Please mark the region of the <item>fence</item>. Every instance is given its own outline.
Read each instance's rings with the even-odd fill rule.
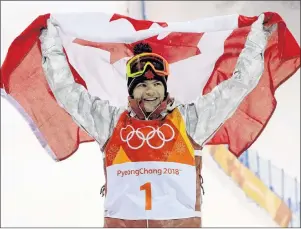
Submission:
[[[283,169],[280,169],[273,165],[270,160],[266,160],[260,157],[257,152],[251,151],[247,151],[239,157],[239,161],[246,167],[256,175],[259,179],[263,181],[265,185],[287,204],[288,207],[290,208],[293,215],[289,225],[291,227],[300,227],[300,184],[295,177],[293,178],[286,174]]]

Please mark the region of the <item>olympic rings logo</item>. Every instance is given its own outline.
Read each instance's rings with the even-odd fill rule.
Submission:
[[[120,130],[120,137],[122,141],[127,143],[128,147],[135,150],[138,149],[142,148],[142,146],[146,143],[150,148],[155,149],[159,149],[163,147],[165,143],[171,141],[175,136],[175,132],[173,128],[169,125],[168,124],[164,124],[156,129],[152,126],[147,126],[143,128],[147,128],[148,127],[152,130],[145,136],[141,131],[141,127],[136,130],[130,125],[128,125]],[[172,136],[168,138],[167,139],[161,129],[164,125],[165,126],[169,127],[172,132]],[[157,146],[153,146],[149,141],[155,137],[156,134],[162,142],[161,145]],[[141,144],[137,146],[132,146],[130,143],[131,139],[135,136],[136,136],[141,140]],[[127,134],[125,138],[123,138],[122,134],[124,130],[126,130],[128,127],[132,130]]]

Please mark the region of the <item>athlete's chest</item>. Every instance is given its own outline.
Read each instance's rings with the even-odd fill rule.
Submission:
[[[193,148],[188,138],[183,120],[179,111],[174,111],[161,121],[157,120],[145,121],[134,119],[123,114],[117,124],[109,141],[105,148],[106,162],[106,166],[128,162],[155,161],[176,162],[186,164],[194,164],[194,155]]]

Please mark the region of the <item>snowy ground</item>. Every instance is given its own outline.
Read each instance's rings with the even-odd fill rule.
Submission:
[[[102,212],[103,200],[98,194],[104,180],[102,164],[102,158],[97,145],[93,143],[81,145],[77,153],[67,160],[56,164],[41,147],[25,121],[17,111],[5,100],[1,98],[1,215],[2,227],[15,226],[15,227],[34,226],[44,227],[67,226],[73,227],[80,226],[90,227],[95,226],[101,227],[103,222]],[[226,226],[249,227],[256,226],[267,227],[276,226],[266,213],[245,197],[243,193],[216,165],[209,155],[205,155],[203,173],[204,173],[205,191],[203,210],[203,227]],[[300,146],[300,120],[300,99],[300,81],[300,77],[294,77],[278,90],[277,97],[279,108],[269,126],[255,147],[270,151],[275,143],[280,150],[273,153],[266,153],[266,157],[275,159],[276,164],[293,174],[297,175],[296,171],[300,170],[299,158]],[[106,11],[127,14],[127,2],[95,2],[91,3],[71,2],[40,2],[32,3],[10,2],[2,3],[1,12],[1,64],[12,40],[39,15],[50,12],[83,11]],[[163,6],[152,9],[155,3],[147,2],[148,12],[149,17],[154,20],[165,20],[163,16],[172,21],[188,20],[188,13],[183,10],[169,6],[168,10],[160,11]],[[211,9],[200,7],[199,16],[213,16],[221,12],[225,14],[232,13],[227,10],[209,14]],[[191,3],[187,3],[191,20],[199,11]],[[241,6],[235,10],[246,9],[238,2],[221,5],[222,9],[231,6]],[[286,163],[281,160],[283,152],[285,152]],[[174,6],[179,7],[180,2],[173,2]],[[275,134],[281,131],[282,136]],[[271,4],[278,5],[276,1]],[[254,10],[253,14],[258,14]]]

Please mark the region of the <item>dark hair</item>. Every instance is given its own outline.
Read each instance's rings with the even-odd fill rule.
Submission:
[[[135,45],[133,49],[134,56],[135,55],[137,55],[143,53],[150,53],[152,52],[152,48],[151,47],[148,43],[139,43]]]

